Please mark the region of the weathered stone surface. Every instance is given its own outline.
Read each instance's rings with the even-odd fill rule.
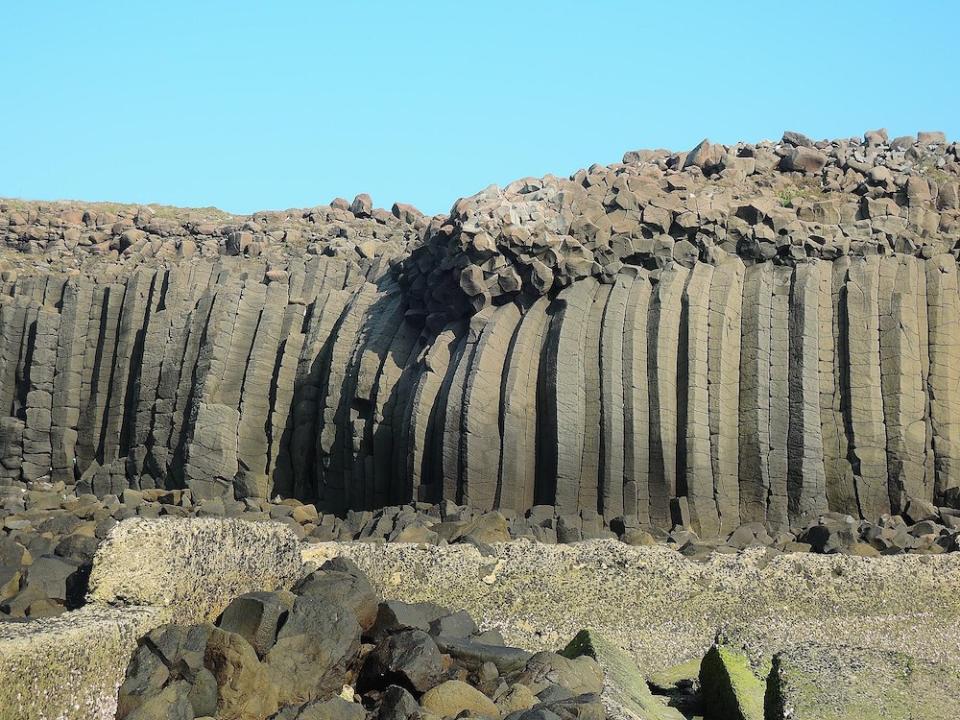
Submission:
[[[955,665],[930,663],[902,653],[849,647],[804,644],[775,654],[766,689],[765,705],[767,718],[806,720],[859,720],[869,718],[901,719],[937,716],[960,700],[960,672]]]
[[[216,679],[218,688],[217,715],[222,717],[251,718],[266,717],[276,711],[279,705],[278,691],[265,665],[261,664],[253,647],[240,635],[215,628],[208,639],[204,656],[204,665],[210,669]]]
[[[420,630],[399,630],[383,638],[366,658],[358,678],[358,686],[364,691],[393,684],[402,686],[413,692],[424,693],[438,684],[443,670],[441,654],[434,640],[426,633]]]
[[[256,590],[281,588],[290,584],[300,572],[301,563],[299,546],[292,532],[279,524],[217,519],[172,519],[149,520],[137,518],[117,524],[98,550],[90,580],[89,601],[109,604],[120,602],[147,605],[177,605],[184,614],[199,618],[217,616],[233,597]]]
[[[493,718],[498,717],[500,713],[496,705],[482,693],[468,684],[459,680],[448,680],[429,690],[421,699],[421,706],[428,711],[442,717],[457,717],[464,711],[468,711],[472,714]]]
[[[276,642],[264,658],[263,666],[277,690],[279,703],[300,703],[326,697],[341,688],[344,673],[354,662],[359,651],[360,639],[360,628],[352,611],[339,604],[330,603],[321,597],[302,595],[297,597],[285,623],[278,633]]]

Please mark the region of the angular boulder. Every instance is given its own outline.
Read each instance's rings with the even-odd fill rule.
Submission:
[[[724,645],[713,645],[702,660],[700,672],[701,695],[707,714],[707,720],[764,720],[764,682],[755,675],[748,659],[744,654]]]

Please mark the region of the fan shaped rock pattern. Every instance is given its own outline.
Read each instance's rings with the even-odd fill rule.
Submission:
[[[861,139],[814,142],[792,132],[776,143],[725,146],[702,143],[688,153],[636,150],[612,166],[593,166],[566,178],[526,179],[458,201],[449,216],[425,217],[408,205],[379,211],[366,196],[317,208],[237,217],[212,211],[0,201],[3,272],[0,284],[0,486],[58,479],[100,496],[134,489],[187,487],[196,498],[294,496],[333,512],[444,498],[482,509],[554,505],[560,514],[635,516],[642,525],[669,527],[679,518],[703,535],[715,535],[756,520],[777,531],[800,527],[828,509],[869,518],[902,510],[909,497],[938,501],[960,485],[960,324],[958,148],[936,132],[891,140],[878,130]]]

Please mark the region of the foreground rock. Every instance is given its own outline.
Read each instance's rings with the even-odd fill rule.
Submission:
[[[604,712],[599,697],[604,682],[600,668],[592,657],[569,658],[553,653],[531,653],[505,646],[494,633],[481,633],[470,617],[430,603],[410,604],[378,601],[362,573],[349,561],[338,557],[297,581],[292,591],[255,591],[231,601],[214,624],[164,625],[141,637],[119,691],[117,720],[190,720],[203,717],[235,720],[402,720],[465,717],[519,720],[542,720],[556,717],[603,720]]]
[[[214,623],[168,624],[153,629],[139,640],[118,694],[117,720],[268,720],[424,720],[462,718],[481,720],[676,720],[693,716],[713,720],[842,720],[931,717],[960,701],[960,664],[930,662],[903,653],[831,644],[794,644],[771,655],[725,641],[713,644],[701,658],[646,679],[631,656],[618,644],[594,630],[581,630],[560,653],[507,647],[495,632],[480,630],[469,615],[431,603],[379,601],[365,576],[352,561],[338,556],[299,580],[292,591],[254,591],[232,600]]]
[[[767,717],[797,720],[862,720],[866,718],[881,718],[893,720],[941,717],[960,701],[960,670],[956,666],[927,662],[896,652],[880,652],[851,647],[804,645],[779,653],[773,659],[773,667],[767,682],[765,704]]]
[[[732,720],[764,720],[764,695],[765,683],[755,672],[746,656],[734,649],[721,644],[711,648],[704,657],[701,664],[699,676],[702,701],[710,716]]]
[[[589,656],[597,661],[605,676],[604,687],[601,695],[608,717],[612,720],[682,720],[684,716],[678,710],[666,706],[653,695],[644,676],[638,669],[634,660],[621,648],[595,631],[585,630],[575,636],[562,653],[568,657]]]

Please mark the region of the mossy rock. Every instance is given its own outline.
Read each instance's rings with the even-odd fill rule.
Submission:
[[[945,663],[934,663],[897,652],[882,652],[860,648],[807,644],[782,651],[775,656],[768,680],[765,703],[767,720],[915,720],[921,718],[953,717],[960,700],[960,669]]]
[[[764,720],[764,706],[765,684],[755,673],[746,655],[724,645],[715,645],[705,654],[700,667],[700,676],[701,694],[707,720]]]
[[[566,657],[573,658],[586,655],[595,659],[605,673],[605,684],[602,699],[610,718],[617,720],[621,718],[633,720],[683,720],[683,715],[675,709],[666,706],[654,697],[635,662],[625,650],[593,630],[585,629],[577,634],[560,653]]]
[[[654,673],[648,677],[648,683],[652,688],[661,692],[671,692],[682,691],[689,687],[699,687],[699,675],[702,659],[698,656],[687,661],[669,667]]]

